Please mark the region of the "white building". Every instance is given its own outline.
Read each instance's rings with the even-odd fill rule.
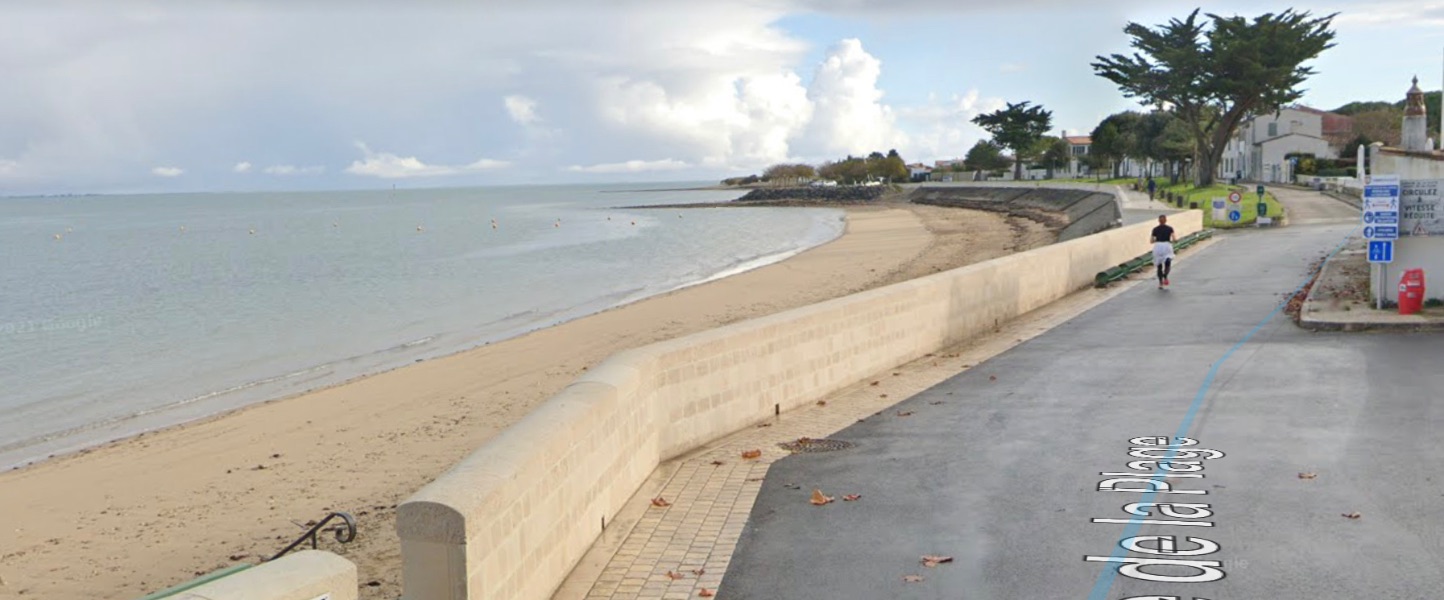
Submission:
[[[1289,107],[1276,112],[1253,117],[1243,122],[1234,137],[1226,146],[1216,174],[1221,178],[1266,182],[1290,182],[1293,177],[1294,166],[1286,156],[1293,154],[1310,154],[1318,158],[1337,158],[1335,151],[1323,136],[1323,114],[1318,111]]]
[[[1408,269],[1423,269],[1426,280],[1426,298],[1444,298],[1444,192],[1444,153],[1435,150],[1433,142],[1428,136],[1423,92],[1417,87],[1417,77],[1408,93],[1403,128],[1404,148],[1386,148],[1376,143],[1371,149],[1370,176],[1397,175],[1402,183],[1400,238],[1395,241],[1394,258],[1380,287],[1378,270],[1373,272],[1374,289],[1383,289],[1385,298],[1397,302],[1399,277]]]

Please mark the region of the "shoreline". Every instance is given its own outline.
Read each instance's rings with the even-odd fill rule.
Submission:
[[[97,595],[140,596],[235,562],[258,562],[303,532],[296,526],[332,510],[351,511],[362,532],[352,545],[321,544],[359,565],[363,598],[396,598],[400,592],[399,548],[394,531],[394,506],[561,389],[589,367],[619,351],[882,286],[1053,242],[1052,233],[1024,219],[977,211],[890,203],[844,207],[848,222],[841,237],[770,265],[640,300],[499,342],[144,434],[0,474],[0,526],[15,533],[0,542],[0,574],[7,592],[23,591],[37,598],[83,598]]]
[[[401,369],[415,364],[441,359],[504,342],[577,320],[775,264],[817,247],[831,243],[846,233],[846,212],[836,206],[844,223],[837,235],[821,242],[739,261],[707,275],[671,287],[597,299],[552,313],[534,322],[513,326],[498,332],[420,351],[395,360],[381,360],[381,356],[426,345],[413,342],[371,350],[364,353],[296,367],[288,372],[240,384],[232,388],[212,391],[164,406],[123,415],[38,437],[0,444],[0,474],[40,466],[50,461],[88,452],[136,437],[205,421],[247,409],[251,406],[287,400]],[[441,337],[453,338],[464,334],[459,332],[434,333],[422,342],[429,342]],[[347,370],[345,364],[369,361],[370,365]]]

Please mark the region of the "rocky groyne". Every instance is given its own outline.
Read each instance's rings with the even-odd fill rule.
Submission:
[[[885,186],[835,186],[831,187],[794,187],[760,188],[753,189],[735,202],[767,202],[790,201],[827,202],[869,202],[878,200],[886,194],[889,188]]]

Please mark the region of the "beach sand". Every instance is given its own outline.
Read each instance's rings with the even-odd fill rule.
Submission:
[[[394,506],[571,382],[581,372],[618,351],[849,294],[1051,243],[1054,236],[1037,223],[984,212],[905,204],[849,208],[847,233],[834,241],[774,265],[656,297],[495,344],[127,440],[0,475],[0,598],[90,599],[138,597],[233,563],[259,563],[304,532],[303,525],[335,509],[351,512],[359,522],[358,539],[345,547],[324,536],[320,547],[344,555],[359,565],[363,599],[400,597],[400,547],[394,531]]]

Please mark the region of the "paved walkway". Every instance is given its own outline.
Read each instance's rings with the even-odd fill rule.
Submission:
[[[1439,335],[1314,333],[1299,329],[1276,310],[1321,256],[1337,246],[1353,226],[1344,224],[1235,232],[1179,264],[1171,292],[1139,286],[1066,323],[890,409],[890,416],[852,425],[833,436],[857,445],[841,452],[787,457],[773,464],[718,594],[723,600],[925,598],[1430,598],[1444,588],[1444,497],[1435,478],[1444,479],[1444,444],[1437,435],[1444,412],[1436,398],[1444,382],[1439,363],[1444,341]],[[812,506],[806,498],[812,488],[862,495],[858,502]],[[1186,435],[1178,460],[1161,472],[1159,443]],[[931,567],[919,563],[928,554],[954,560]]]
[[[855,423],[907,418],[891,407],[1065,322],[1131,288],[1125,282],[1104,290],[1089,289],[1007,324],[989,336],[885,372],[815,406],[788,412],[761,426],[735,434],[694,453],[663,465],[612,522],[603,536],[554,596],[555,600],[678,600],[701,597],[703,590],[716,593],[729,567],[755,500],[773,464],[792,454],[777,445],[802,438],[823,439]],[[822,490],[835,499],[828,507],[874,501],[870,496],[848,502],[846,486]],[[802,488],[802,482],[776,480],[776,484],[790,491],[810,495],[813,488]],[[742,452],[760,450],[760,457],[744,460]],[[1180,265],[1187,265],[1194,248],[1180,256]],[[941,406],[951,400],[943,397],[928,406]]]
[[[1319,192],[1283,186],[1270,186],[1266,189],[1273,194],[1285,208],[1289,225],[1356,224],[1361,222],[1361,214],[1359,209],[1349,205],[1342,201]]]

